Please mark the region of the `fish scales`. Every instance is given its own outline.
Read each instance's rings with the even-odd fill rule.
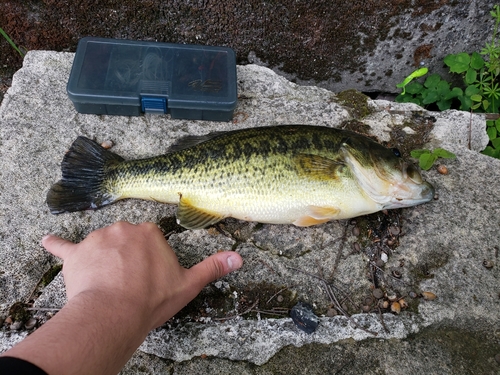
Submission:
[[[89,148],[109,161],[103,163],[102,181],[93,181],[94,192],[82,191],[83,202],[71,206],[70,199],[63,196],[83,181],[72,181],[72,166],[83,162],[73,160],[80,156],[70,151],[62,164],[63,178],[49,191],[47,202],[53,213],[98,207],[125,198],[147,199],[179,205],[177,214],[180,224],[190,228],[204,227],[230,216],[238,219],[271,223],[293,223],[297,225],[312,225],[331,220],[351,217],[387,208],[385,192],[379,193],[379,184],[386,190],[397,183],[385,181],[377,176],[384,175],[388,178],[408,179],[404,174],[419,174],[400,161],[393,152],[368,138],[352,132],[325,127],[297,125],[245,129],[199,137],[188,137],[172,147],[170,153],[147,159],[124,161],[109,151],[101,151],[88,140],[76,140],[72,148]],[[425,197],[406,202],[404,206],[417,204],[429,198],[432,187],[420,180],[418,184],[425,192]],[[415,181],[396,181],[406,190]],[[390,199],[402,202],[407,198],[391,196]],[[57,206],[60,199],[66,204]]]

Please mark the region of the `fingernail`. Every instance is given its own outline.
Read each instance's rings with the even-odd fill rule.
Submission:
[[[54,236],[51,234],[45,234],[47,235],[43,236],[41,241],[43,242],[44,241],[48,238]]]
[[[226,260],[229,268],[231,271],[239,269],[242,265],[242,262],[241,257],[234,255],[230,255]]]

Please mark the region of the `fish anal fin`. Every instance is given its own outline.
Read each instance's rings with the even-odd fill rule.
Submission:
[[[327,206],[323,207],[319,206],[312,206],[312,205],[308,207],[307,213],[299,218],[292,223],[297,226],[302,227],[310,226],[324,223],[329,221],[333,219],[340,213],[340,209],[335,207]]]
[[[327,179],[338,179],[346,166],[342,160],[335,160],[318,155],[308,154],[300,154],[295,157],[295,163],[300,175],[308,178],[324,180]]]
[[[211,213],[196,207],[191,204],[189,200],[181,195],[176,215],[178,224],[188,229],[201,229],[216,223],[225,217],[221,215],[216,213]]]

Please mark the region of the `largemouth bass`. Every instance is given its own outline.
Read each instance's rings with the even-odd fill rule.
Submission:
[[[127,161],[93,141],[83,137],[77,138],[62,161],[62,179],[53,185],[47,195],[47,204],[53,214],[98,208],[124,198],[139,198],[178,205],[177,220],[180,225],[191,229],[207,227],[227,217],[256,222],[308,226],[333,220],[350,218],[382,210],[412,206],[430,201],[434,195],[434,188],[428,182],[424,182],[417,168],[403,161],[397,150],[384,147],[367,137],[353,132],[326,127],[299,125],[286,125],[245,129],[202,136],[190,136],[182,139],[164,155],[145,159]]]

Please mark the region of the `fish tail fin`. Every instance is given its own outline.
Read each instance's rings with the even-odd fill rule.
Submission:
[[[123,161],[123,158],[109,151],[90,139],[80,136],[74,142],[64,157],[61,165],[62,179],[53,185],[50,189],[47,195],[46,202],[52,214],[58,214],[66,212],[71,212],[89,209],[95,209],[114,202],[118,198],[110,192],[106,191],[105,184],[109,167],[117,164]]]

